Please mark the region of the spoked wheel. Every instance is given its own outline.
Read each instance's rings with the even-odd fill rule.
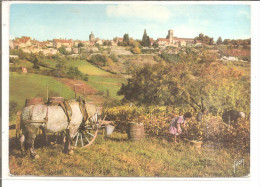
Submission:
[[[87,125],[85,126],[80,126],[77,133],[76,134],[73,139],[73,146],[76,147],[87,147],[91,145],[95,140],[97,136],[98,132],[98,130],[97,126],[93,125]]]

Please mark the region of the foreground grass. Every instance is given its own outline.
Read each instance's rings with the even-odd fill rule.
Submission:
[[[10,153],[10,173],[14,175],[53,176],[61,176],[110,177],[240,177],[249,175],[249,155],[239,153],[230,149],[215,149],[207,147],[203,147],[199,151],[190,146],[183,143],[175,145],[163,139],[150,138],[137,142],[132,142],[127,139],[127,135],[123,133],[115,132],[111,136],[106,138],[100,134],[94,144],[89,147],[84,149],[80,148],[74,149],[74,154],[70,156],[62,153],[63,145],[42,147],[35,149],[40,156],[39,160],[33,160],[28,157],[21,157],[19,152],[11,142]],[[233,171],[233,162],[244,157],[244,167],[238,166],[235,174]],[[13,137],[14,132],[10,129],[10,137]]]

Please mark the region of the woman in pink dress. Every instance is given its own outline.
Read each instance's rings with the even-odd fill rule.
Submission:
[[[174,141],[175,145],[177,143],[176,140],[176,136],[177,136],[182,133],[181,125],[183,125],[185,128],[185,120],[186,120],[192,116],[190,112],[186,112],[183,116],[176,117],[171,121],[169,129],[169,133],[174,135]]]

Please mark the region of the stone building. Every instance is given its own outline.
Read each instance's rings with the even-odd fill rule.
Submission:
[[[68,40],[58,39],[53,39],[53,47],[56,48],[60,48],[62,46],[68,47],[72,47],[73,46],[73,42],[72,39]]]
[[[194,39],[192,38],[182,38],[174,37],[174,31],[172,30],[168,30],[168,34],[166,38],[158,38],[157,41],[159,45],[159,46],[163,47],[172,46],[178,47],[181,46],[185,46],[189,44],[190,46],[190,44],[194,44]]]

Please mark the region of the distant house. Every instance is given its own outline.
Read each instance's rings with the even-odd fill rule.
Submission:
[[[89,42],[87,46],[92,47],[94,47],[95,46],[95,42]]]
[[[53,55],[57,53],[59,51],[57,49],[51,48],[45,48],[47,49],[43,49],[39,50],[42,51],[45,56],[49,55]]]
[[[101,39],[97,39],[96,42],[97,44],[102,45],[103,45],[103,41]]]
[[[56,48],[60,48],[62,46],[68,47],[72,47],[73,46],[73,42],[70,38],[70,40],[58,39],[53,39],[53,47]]]
[[[154,39],[152,38],[150,38],[150,44],[153,45],[154,41]]]
[[[176,43],[180,46],[186,46],[190,44],[194,44],[194,39],[190,38],[180,38],[174,37],[174,42]]]
[[[78,54],[79,53],[79,49],[75,47],[73,49],[72,47],[72,51],[74,54]]]
[[[117,46],[120,41],[120,43],[123,42],[123,38],[116,37],[116,38],[113,39],[113,40],[116,44]]]
[[[161,46],[169,45],[170,40],[165,38],[158,38],[157,41],[160,47]]]
[[[71,52],[72,51],[72,47],[67,47],[64,49],[68,52]]]
[[[14,48],[17,49],[27,47],[32,45],[31,40],[31,38],[29,37],[24,36],[21,38],[15,38],[14,43]]]

